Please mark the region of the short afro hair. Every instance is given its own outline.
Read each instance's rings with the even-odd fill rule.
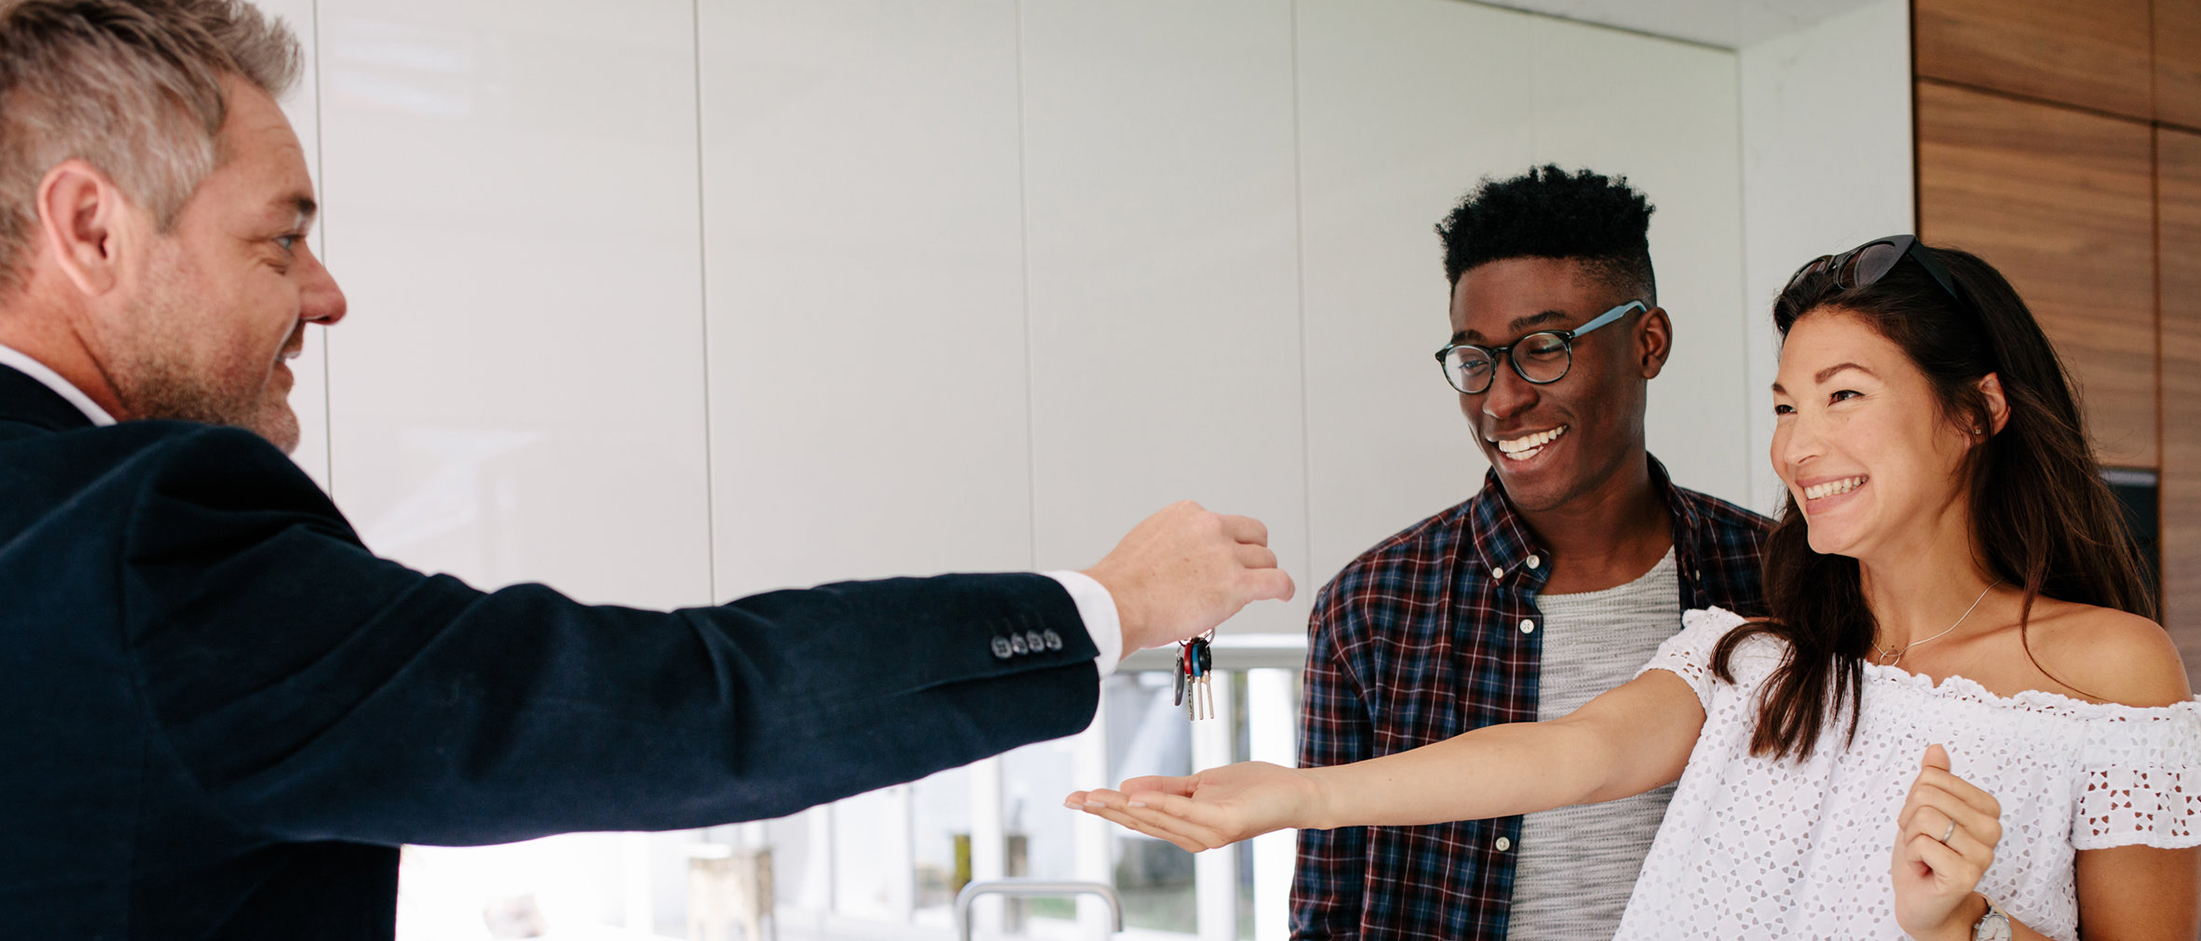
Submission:
[[[1446,278],[1455,288],[1464,272],[1488,262],[1522,257],[1576,259],[1615,288],[1656,307],[1655,279],[1648,249],[1647,229],[1654,207],[1621,176],[1608,177],[1585,169],[1571,174],[1549,163],[1507,180],[1485,178],[1435,228],[1444,245]]]

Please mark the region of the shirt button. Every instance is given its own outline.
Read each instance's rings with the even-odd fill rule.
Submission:
[[[1523,634],[1532,633],[1535,629],[1535,625],[1532,619],[1525,619],[1520,622],[1519,629]]]
[[[1503,852],[1510,850],[1512,842],[1509,838],[1501,836],[1496,841],[1495,846],[1498,851]]]
[[[1540,556],[1531,554],[1526,561],[1527,566],[1531,569],[1536,569],[1540,567]]]
[[[1502,567],[1493,567],[1491,570],[1491,576],[1495,579],[1504,577],[1505,571]]]

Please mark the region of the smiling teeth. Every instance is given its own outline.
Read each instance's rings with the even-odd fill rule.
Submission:
[[[1806,500],[1813,500],[1849,492],[1864,484],[1868,478],[1863,476],[1854,476],[1813,486],[1805,489]]]
[[[1500,451],[1509,456],[1524,459],[1560,436],[1567,430],[1568,426],[1559,426],[1546,431],[1514,439],[1497,441],[1497,445]]]

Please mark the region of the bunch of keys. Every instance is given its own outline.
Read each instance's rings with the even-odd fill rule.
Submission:
[[[1215,717],[1210,677],[1213,669],[1211,642],[1214,632],[1211,630],[1202,635],[1182,642],[1179,663],[1174,678],[1174,704],[1187,707],[1190,719],[1206,719]]]

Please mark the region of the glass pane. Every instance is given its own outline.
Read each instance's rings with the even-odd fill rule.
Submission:
[[[1172,676],[1160,671],[1112,675],[1103,690],[1107,700],[1110,783],[1141,775],[1182,775],[1190,773],[1190,723],[1183,709],[1173,704]],[[1124,900],[1126,927],[1192,933],[1196,931],[1193,855],[1167,842],[1120,828],[1109,829],[1116,843],[1114,881]]]
[[[830,814],[830,809],[821,807],[763,823],[763,840],[772,851],[774,899],[778,909],[822,912],[829,909],[830,874],[824,871],[825,855],[820,847],[813,847],[813,832],[823,830],[819,820]]]
[[[845,799],[834,805],[834,911],[844,917],[904,924],[913,904],[910,847],[909,792],[906,786],[885,789]]]
[[[440,941],[488,937],[493,925],[583,935],[595,929],[624,925],[626,918],[622,844],[623,834],[583,832],[503,845],[468,847],[407,846],[402,853],[396,936],[401,941]]]
[[[1237,918],[1236,938],[1248,940],[1255,938],[1256,924],[1256,906],[1254,882],[1256,865],[1253,841],[1247,840],[1233,845],[1230,849],[1238,855]]]
[[[952,926],[954,897],[969,869],[968,842],[971,831],[971,771],[966,767],[937,773],[913,785],[913,845],[916,921],[921,924]]]
[[[1007,844],[1006,876],[1061,880],[1077,879],[1075,829],[1079,813],[1060,808],[1063,796],[1082,786],[1092,786],[1092,782],[1073,782],[1075,737],[1034,744],[1008,753],[1003,758],[1003,822]],[[1072,899],[1007,900],[1004,904],[1004,932],[1011,934],[1026,934],[1033,919],[1056,919],[1066,923],[1076,919],[1076,905]],[[1058,936],[1067,926],[1058,924],[1053,931],[1039,933]]]
[[[1236,938],[1252,940],[1255,936],[1255,858],[1253,841],[1247,840],[1234,845],[1231,849],[1238,856],[1237,917]],[[1232,738],[1234,763],[1251,760],[1251,731],[1249,722],[1251,707],[1273,708],[1274,703],[1252,703],[1246,672],[1233,674],[1231,687],[1234,706],[1231,712],[1235,726]],[[1296,710],[1282,714],[1296,715]]]

